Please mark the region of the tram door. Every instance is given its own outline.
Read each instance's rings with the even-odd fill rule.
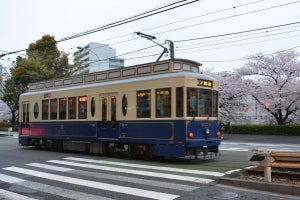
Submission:
[[[29,116],[29,102],[22,102],[22,122],[20,130],[20,134],[30,134]]]
[[[100,116],[101,126],[100,137],[103,138],[112,138],[116,139],[118,137],[117,128],[117,117],[116,108],[117,94],[113,93],[114,94],[110,94],[100,95]]]

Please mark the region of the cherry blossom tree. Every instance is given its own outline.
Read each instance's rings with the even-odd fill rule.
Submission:
[[[220,91],[219,100],[219,108],[220,120],[224,122],[227,121],[227,122],[232,121],[238,121],[240,120],[235,118],[240,118],[240,116],[236,114],[242,109],[242,105],[245,104],[245,98],[244,98],[247,94],[244,88],[240,87],[242,83],[242,78],[237,73],[233,72],[220,72],[218,73],[211,73],[210,75],[216,78],[219,82],[219,93]]]
[[[265,110],[271,114],[279,125],[284,124],[291,123],[296,114],[297,106],[300,100],[300,68],[299,55],[295,52],[291,50],[281,51],[271,55],[266,56],[261,54],[258,54],[249,58],[247,63],[241,68],[237,70],[237,72],[243,80],[242,89],[253,97],[258,104],[264,106]]]

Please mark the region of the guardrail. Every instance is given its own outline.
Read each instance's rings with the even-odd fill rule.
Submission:
[[[249,150],[248,153],[248,161],[249,165],[264,167],[264,181],[269,182],[271,182],[271,167],[289,168],[293,168],[300,169],[300,153],[298,150],[297,152],[293,151],[277,151],[259,150],[255,149],[253,150]]]

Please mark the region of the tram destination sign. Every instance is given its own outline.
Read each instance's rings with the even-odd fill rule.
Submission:
[[[201,79],[197,79],[198,81],[198,86],[207,87],[208,87],[212,88],[213,86],[213,81],[205,80]]]
[[[52,94],[50,93],[45,93],[44,96],[44,98],[51,98],[52,96]]]

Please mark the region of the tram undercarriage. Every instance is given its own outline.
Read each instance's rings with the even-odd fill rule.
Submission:
[[[91,141],[66,141],[62,140],[40,139],[30,138],[27,144],[29,146],[35,146],[36,148],[49,150],[60,151],[75,151],[87,153],[91,153],[105,155],[121,156],[130,157],[141,158],[145,158],[149,159],[155,157],[154,152],[154,148],[152,144],[128,144],[107,142]],[[197,159],[201,158],[206,159],[211,159],[219,157],[219,151],[218,146],[206,146],[199,148],[185,148],[185,158]],[[170,158],[171,156],[165,156]]]

